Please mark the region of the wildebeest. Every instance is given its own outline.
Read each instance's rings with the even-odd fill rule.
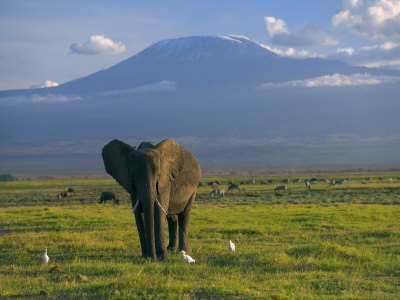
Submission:
[[[213,187],[211,188],[216,188],[218,186],[219,182],[217,181],[211,181],[213,182],[208,182],[207,185]]]
[[[302,179],[298,178],[293,181],[295,183],[299,183],[303,181]]]
[[[66,191],[64,192],[60,192],[58,195],[58,199],[67,198],[71,198],[72,196],[71,192]]]
[[[244,183],[247,185],[253,185],[257,182],[253,179],[249,180],[248,180]]]
[[[199,181],[198,186],[199,187],[203,187],[204,185],[205,184],[201,181]]]
[[[214,190],[210,193],[210,197],[217,196],[224,196],[225,191],[223,190],[225,189],[216,189]]]
[[[75,192],[73,188],[69,187],[71,188],[68,188],[67,192],[74,193]]]
[[[335,180],[330,180],[329,184],[332,186],[336,184]]]
[[[276,193],[280,191],[286,192],[287,191],[287,187],[285,185],[282,185],[277,187],[274,189],[275,194]]]
[[[344,179],[339,179],[341,180],[336,180],[335,184],[345,184],[348,182]]]
[[[228,188],[228,192],[229,192],[236,189],[237,190],[240,192],[240,191],[244,191],[244,188],[240,188],[239,185],[235,184],[231,183],[233,184],[230,184]]]
[[[310,181],[310,183],[314,183],[318,181],[317,178],[312,178],[308,181]]]
[[[361,182],[362,184],[366,184],[368,183],[364,180],[362,180]]]
[[[310,181],[306,180],[304,182],[306,187],[310,190],[311,190],[311,185]]]
[[[288,179],[284,179],[280,182],[285,183],[290,183],[290,180]]]
[[[119,200],[117,196],[117,195],[112,192],[102,192],[100,198],[99,204],[100,204],[104,203],[105,205],[108,200],[113,200],[114,202],[114,204],[119,204]]]

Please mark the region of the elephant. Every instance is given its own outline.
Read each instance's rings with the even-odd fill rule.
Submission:
[[[154,261],[168,259],[167,250],[174,250],[177,245],[176,232],[179,224],[179,251],[191,252],[188,240],[188,233],[191,210],[196,196],[197,188],[201,175],[200,165],[194,155],[171,139],[166,139],[157,144],[144,142],[137,148],[119,140],[115,139],[102,148],[102,155],[106,172],[112,176],[130,195],[140,241],[142,254],[145,258],[149,257]],[[165,247],[165,228],[166,218],[168,222],[169,236],[169,246]]]

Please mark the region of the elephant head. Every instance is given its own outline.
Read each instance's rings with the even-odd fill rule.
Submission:
[[[201,173],[199,165],[194,155],[171,139],[166,139],[157,145],[144,141],[137,149],[119,140],[113,140],[103,148],[102,155],[106,171],[130,194],[135,214],[136,222],[142,249],[142,255],[157,260],[158,257],[165,260],[167,256],[165,244],[165,217],[164,213],[169,215],[168,222],[170,229],[170,246],[175,243],[171,226],[176,231],[176,214],[179,219],[179,248],[184,248],[188,249],[187,240],[187,231],[191,208],[196,192]]]

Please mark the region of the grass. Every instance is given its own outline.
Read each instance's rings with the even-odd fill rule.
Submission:
[[[398,205],[400,182],[394,174],[392,183],[376,179],[361,185],[362,175],[353,175],[348,185],[330,187],[325,183],[316,183],[310,192],[306,190],[304,184],[287,184],[288,192],[282,196],[274,195],[273,189],[279,184],[281,177],[272,177],[274,184],[247,186],[244,193],[231,193],[222,198],[209,198],[210,187],[201,187],[192,212],[190,240],[196,265],[187,265],[178,252],[171,253],[168,261],[155,263],[141,258],[139,241],[127,194],[113,181],[56,181],[0,183],[0,297],[7,299],[38,298],[41,290],[49,291],[50,298],[131,299],[298,299],[396,299],[400,293],[400,209]],[[120,194],[123,205],[96,205],[101,190],[111,190]],[[71,186],[77,193],[69,200],[58,200],[55,195]],[[48,265],[42,264],[40,259],[46,246],[51,260]],[[230,238],[236,245],[236,254],[227,251]],[[217,178],[225,185],[229,180],[239,181],[244,178]],[[49,273],[50,269],[57,265],[61,272]],[[87,282],[78,279],[79,274],[89,277]],[[120,295],[110,294],[116,289]]]

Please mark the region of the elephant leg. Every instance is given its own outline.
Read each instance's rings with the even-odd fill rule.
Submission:
[[[166,260],[168,256],[166,247],[165,246],[165,229],[166,217],[165,215],[158,206],[157,204],[154,204],[154,219],[155,225],[154,229],[155,239],[155,243],[157,258],[159,260]]]
[[[180,251],[184,250],[185,252],[190,253],[191,251],[188,240],[188,235],[189,223],[191,211],[194,201],[196,195],[195,191],[190,198],[184,210],[178,215],[179,231],[179,249]]]
[[[177,240],[176,236],[177,230],[177,220],[176,216],[172,215],[167,217],[168,222],[169,236],[169,244],[167,248],[167,249],[172,251],[173,250],[177,247]]]
[[[149,256],[147,249],[146,242],[145,230],[144,223],[144,216],[142,208],[140,204],[139,205],[135,211],[134,213],[138,232],[141,246],[142,256],[146,258],[147,257]]]

